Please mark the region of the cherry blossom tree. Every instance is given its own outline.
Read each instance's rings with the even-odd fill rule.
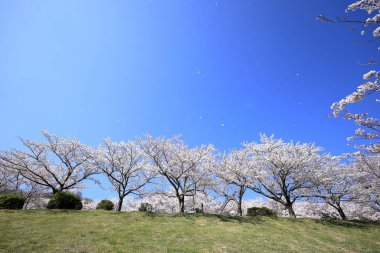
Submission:
[[[140,146],[150,160],[155,170],[162,178],[162,187],[155,193],[165,195],[169,197],[173,197],[177,199],[180,212],[185,212],[185,203],[187,198],[191,198],[200,193],[206,193],[212,179],[209,169],[212,165],[214,158],[213,153],[215,149],[212,145],[193,148],[189,148],[179,137],[175,137],[168,139],[161,137],[157,138],[147,135],[145,139],[139,141]]]
[[[7,169],[18,173],[24,178],[34,183],[48,188],[54,193],[80,187],[83,181],[91,178],[91,176],[97,173],[90,161],[92,149],[82,144],[76,138],[60,138],[45,131],[41,131],[41,135],[46,138],[46,142],[39,142],[30,140],[20,139],[25,148],[24,150],[15,149],[0,153],[0,165]]]
[[[359,187],[358,192],[360,192],[360,202],[366,203],[375,210],[380,212],[380,155],[376,154],[368,155],[369,154],[364,155],[360,152],[355,154],[356,158],[351,165],[356,169],[356,174],[355,178],[358,183]]]
[[[28,209],[31,205],[35,207],[43,207],[43,205],[39,204],[44,197],[46,196],[47,190],[46,188],[31,181],[23,177],[19,171],[11,170],[0,166],[0,194],[7,194],[12,193],[19,194],[23,196],[25,201],[24,204],[24,209]]]
[[[380,120],[375,118],[371,117],[370,118],[368,113],[352,113],[345,109],[349,104],[354,104],[375,93],[380,91],[380,72],[374,71],[376,70],[372,70],[363,76],[366,82],[359,86],[356,91],[348,95],[344,98],[339,101],[334,103],[331,107],[333,110],[334,117],[338,117],[343,110],[343,117],[346,119],[353,120],[359,127],[355,132],[355,136],[347,138],[350,140],[375,140],[376,142],[360,145],[357,146],[365,151],[368,151],[372,153],[376,153],[380,154],[380,143],[377,141],[380,137]],[[380,98],[376,98],[376,102],[380,102]]]
[[[13,171],[8,169],[3,166],[0,166],[0,194],[3,193],[11,192],[16,191],[20,188],[21,182],[21,177],[20,173]]]
[[[143,187],[153,179],[155,175],[150,167],[149,161],[145,159],[144,154],[138,145],[133,141],[128,141],[127,143],[121,142],[114,142],[110,139],[104,139],[104,147],[100,147],[97,151],[94,159],[97,169],[107,176],[113,188],[118,194],[118,200],[117,211],[121,211],[124,198],[131,194],[140,197],[143,195]]]
[[[251,181],[250,179],[252,175],[252,166],[255,166],[251,161],[250,153],[245,149],[241,149],[239,150],[234,150],[226,154],[219,154],[219,158],[214,170],[214,173],[218,179],[217,188],[216,192],[225,198],[225,202],[223,207],[227,206],[230,201],[233,201],[237,206],[237,213],[241,216],[243,215],[243,211],[242,207],[243,197]]]
[[[332,104],[331,108],[335,117],[342,115],[344,119],[353,120],[358,127],[355,132],[354,136],[347,139],[361,141],[360,145],[356,145],[361,151],[351,155],[356,159],[354,163],[357,170],[357,178],[359,183],[363,186],[362,190],[375,208],[379,206],[378,198],[379,194],[378,190],[378,173],[380,150],[380,120],[372,116],[367,112],[353,112],[347,109],[351,105],[373,98],[372,102],[376,105],[372,108],[376,108],[378,102],[380,102],[379,94],[380,88],[380,72],[374,68],[363,75],[364,82],[358,86],[356,90],[339,101]],[[372,42],[377,42],[380,38],[380,0],[358,0],[347,7],[346,12],[351,13],[355,11],[366,11],[369,16],[366,20],[348,17],[333,19],[326,18],[322,16],[319,18],[324,21],[341,23],[344,22],[353,23],[363,27],[360,35],[365,36],[368,30],[372,32]],[[369,65],[376,66],[379,62],[371,58]]]
[[[372,35],[375,37],[380,37],[380,28],[377,26],[380,22],[380,17],[379,13],[380,9],[380,0],[358,0],[347,7],[345,11],[347,15],[342,17],[332,18],[327,17],[323,15],[319,15],[316,19],[323,22],[342,23],[348,23],[354,25],[359,25],[363,27],[360,33],[363,37],[366,33],[366,29],[372,31]],[[371,16],[364,20],[362,17],[351,17],[347,14],[353,14],[353,12],[358,11],[362,10],[367,12]],[[350,30],[352,30],[356,27],[351,25]]]
[[[380,72],[373,69],[363,75],[364,82],[358,86],[356,90],[339,101],[332,104],[331,108],[335,117],[338,117],[343,114],[343,118],[354,121],[359,127],[355,132],[354,136],[347,138],[350,140],[373,140],[376,142],[370,142],[363,145],[359,145],[358,147],[371,152],[380,153],[380,145],[378,141],[380,134],[380,123],[379,119],[370,116],[368,112],[352,112],[347,109],[348,106],[359,102],[368,97],[374,97],[374,101],[380,102],[379,96],[380,86]],[[380,38],[380,0],[360,0],[353,3],[347,7],[346,12],[349,13],[362,10],[366,11],[370,16],[365,20],[353,18],[347,16],[342,18],[331,19],[323,16],[319,16],[319,19],[323,21],[339,23],[353,23],[362,26],[363,28],[360,35],[365,35],[367,30],[372,30],[372,36],[376,38],[371,41],[378,41]],[[370,65],[375,65],[380,63],[372,59],[370,61]]]
[[[253,173],[253,179],[249,187],[255,192],[260,194],[281,204],[287,210],[290,217],[295,218],[296,216],[293,205],[296,201],[306,196],[307,191],[311,186],[311,180],[310,176],[313,172],[315,165],[319,158],[318,152],[322,150],[320,147],[316,147],[314,144],[286,143],[280,139],[276,139],[272,136],[268,137],[261,133],[261,143],[257,143],[253,142],[244,144],[247,149],[254,157],[252,162],[256,163],[255,167],[256,169]]]
[[[310,175],[312,179],[312,187],[309,194],[312,199],[321,200],[333,208],[338,212],[341,219],[346,220],[347,218],[342,204],[345,202],[352,202],[358,199],[357,195],[358,187],[355,177],[355,172],[352,168],[352,166],[340,163],[341,157],[333,157],[329,155],[321,156],[320,161],[314,169],[314,173]]]

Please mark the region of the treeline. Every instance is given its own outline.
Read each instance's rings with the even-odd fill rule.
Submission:
[[[22,192],[26,199],[35,199],[60,192],[75,191],[81,188],[88,179],[101,184],[94,176],[100,174],[107,177],[118,197],[116,210],[121,210],[126,199],[134,197],[168,202],[160,204],[175,203],[171,211],[185,212],[215,203],[219,212],[223,212],[232,206],[238,215],[243,215],[245,206],[244,199],[247,192],[252,191],[266,198],[279,209],[286,211],[289,216],[295,218],[297,215],[295,206],[309,205],[330,207],[341,219],[347,219],[348,208],[360,206],[362,210],[372,210],[376,213],[380,213],[380,157],[378,153],[370,152],[338,156],[322,153],[322,148],[308,143],[285,142],[272,136],[261,135],[260,142],[243,143],[241,148],[220,154],[213,145],[203,145],[199,147],[189,147],[178,137],[166,138],[162,137],[154,138],[148,135],[125,142],[115,142],[110,139],[105,139],[103,144],[95,148],[83,144],[75,138],[61,138],[42,131],[45,142],[21,139],[24,148],[7,150],[0,152],[0,193],[13,192]]]

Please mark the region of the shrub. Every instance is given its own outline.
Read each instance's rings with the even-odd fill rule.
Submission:
[[[140,207],[137,209],[141,212],[152,212],[153,210],[153,208],[151,204],[147,203],[141,203]]]
[[[25,200],[23,196],[18,194],[4,194],[0,195],[0,209],[15,209],[13,210],[21,209],[23,208]]]
[[[49,209],[70,209],[81,210],[83,206],[81,202],[81,201],[80,197],[72,193],[68,192],[58,192],[53,195],[53,196],[49,201],[47,207]]]
[[[273,210],[266,207],[252,207],[247,209],[247,215],[250,216],[264,216],[277,217],[277,213]]]
[[[195,213],[200,214],[204,214],[204,213],[203,209],[199,208],[195,208]]]
[[[114,208],[114,203],[112,201],[108,200],[102,200],[97,204],[96,209],[99,210],[99,209],[106,210],[113,210]]]
[[[321,215],[321,219],[324,220],[338,220],[338,216],[334,214],[325,212],[322,212]]]

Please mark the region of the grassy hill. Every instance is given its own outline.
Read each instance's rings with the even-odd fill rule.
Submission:
[[[284,218],[238,218],[206,215],[202,216],[190,215],[171,215],[167,214],[151,215],[136,212],[130,213],[120,213],[101,211],[62,211],[36,210],[20,211],[0,210],[0,252],[156,252],[282,252],[380,252],[380,223],[350,222],[337,221],[333,222],[304,219],[295,220]]]

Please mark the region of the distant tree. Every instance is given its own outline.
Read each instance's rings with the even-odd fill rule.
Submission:
[[[10,151],[5,151],[0,154],[0,166],[21,175],[24,178],[34,183],[50,189],[54,193],[79,187],[84,180],[91,179],[91,176],[97,173],[90,162],[91,157],[91,148],[84,145],[74,138],[60,138],[44,131],[40,133],[46,138],[46,142],[38,142],[30,140],[20,139],[26,150],[14,149]]]
[[[218,179],[218,183],[216,192],[225,198],[225,202],[222,208],[226,206],[232,200],[237,206],[237,212],[241,217],[243,213],[242,207],[243,197],[250,184],[252,175],[252,166],[254,166],[251,159],[250,154],[247,149],[241,149],[239,150],[234,150],[226,154],[219,154],[219,158],[214,169],[214,173]]]
[[[173,197],[177,199],[180,212],[185,212],[185,203],[187,198],[192,198],[199,193],[206,193],[212,179],[211,173],[208,168],[212,166],[214,158],[213,154],[214,149],[213,145],[190,148],[181,140],[177,136],[170,139],[160,137],[156,139],[148,135],[145,139],[140,141],[140,146],[150,160],[155,171],[161,176],[163,184],[161,188],[157,190],[157,194],[162,194],[169,197]]]
[[[341,157],[332,157],[329,155],[325,155],[320,158],[320,163],[315,167],[313,172],[310,176],[312,179],[312,187],[309,194],[312,199],[321,200],[333,208],[338,212],[341,219],[346,220],[347,218],[342,204],[345,202],[352,202],[358,200],[358,185],[355,179],[356,175],[356,171],[352,169],[352,166],[340,163]]]
[[[0,194],[1,194],[18,191],[22,183],[21,181],[21,177],[20,173],[16,171],[10,170],[0,165]]]
[[[244,144],[248,151],[253,155],[256,169],[253,174],[253,178],[252,182],[249,186],[253,191],[260,194],[281,204],[288,212],[290,217],[296,218],[296,214],[294,210],[293,205],[296,201],[306,196],[307,191],[311,186],[311,175],[319,156],[318,152],[322,150],[320,147],[316,147],[314,144],[286,143],[280,139],[276,139],[272,136],[268,137],[262,133],[261,138],[261,143],[248,143]]]
[[[112,185],[114,191],[118,192],[118,200],[117,211],[121,211],[124,198],[131,194],[140,197],[143,195],[143,187],[150,182],[155,177],[155,173],[151,168],[149,163],[150,161],[144,157],[144,154],[140,147],[133,141],[128,141],[127,143],[121,142],[114,142],[110,139],[104,139],[104,147],[100,147],[97,151],[95,157],[94,156],[95,165],[99,171],[106,175]]]
[[[361,152],[356,153],[356,158],[353,162],[352,166],[356,169],[356,176],[355,178],[358,183],[359,187],[357,190],[361,198],[360,202],[368,203],[370,207],[380,212],[380,155],[376,154],[368,155],[369,154],[363,155]]]
[[[21,175],[19,171],[15,170],[11,170],[0,166],[0,194],[18,194],[23,196],[24,200],[24,209],[28,209],[31,203],[35,206],[41,206],[36,203],[42,202],[41,201],[47,194],[47,188],[25,178]]]

